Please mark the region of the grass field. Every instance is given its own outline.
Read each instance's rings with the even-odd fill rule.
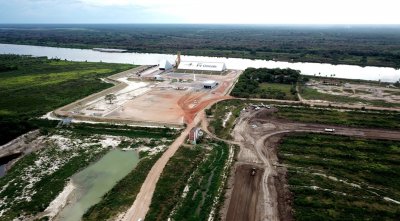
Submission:
[[[271,83],[261,83],[259,86],[262,91],[265,91],[272,94],[277,91],[283,92],[285,94],[284,96],[285,100],[297,100],[297,96],[296,94],[292,94],[291,91],[292,85],[287,84]],[[273,97],[277,97],[275,96],[270,96]],[[258,96],[261,97],[261,96],[262,95]]]
[[[220,190],[223,186],[224,181],[225,165],[228,159],[229,149],[227,144],[219,142],[208,142],[191,148],[187,147],[181,147],[168,163],[161,176],[155,190],[149,212],[147,213],[146,220],[166,220],[170,218],[174,220],[208,220],[212,209],[214,200],[220,198],[222,194]]]
[[[84,97],[112,86],[111,84],[104,83],[99,79],[134,67],[133,65],[83,62],[72,62],[55,59],[48,59],[44,57],[34,57],[10,55],[0,55],[0,145],[30,130],[35,127],[30,121],[30,119],[40,116],[56,108],[67,104]]]
[[[293,208],[295,220],[319,221],[324,220],[397,220],[400,216],[400,208],[398,204],[385,199],[391,198],[400,202],[400,142],[358,139],[354,138],[330,135],[304,134],[294,134],[284,138],[279,148],[279,161],[288,168],[288,179],[290,191],[294,194]]]

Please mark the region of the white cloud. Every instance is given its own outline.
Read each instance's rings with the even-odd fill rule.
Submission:
[[[73,14],[67,14],[68,8],[72,8],[77,11],[75,13],[83,16],[88,12],[98,13],[106,11],[111,15],[118,14],[118,22],[124,21],[128,22],[150,22],[161,23],[173,21],[180,23],[238,23],[267,24],[400,24],[400,13],[398,13],[400,5],[398,0],[278,0],[247,0],[243,1],[225,0],[7,0],[8,6],[14,2],[19,11],[30,8],[32,4],[36,5],[32,11],[37,11],[37,7],[44,8],[50,5],[61,8],[65,8],[65,15],[61,13],[60,16],[69,17],[77,17]],[[87,14],[87,20],[94,20],[98,17],[92,18]],[[47,14],[43,12],[43,17]]]
[[[227,0],[126,0],[81,0],[83,3],[95,6],[105,7],[110,6],[124,6],[128,8],[131,6],[139,7],[148,12],[154,13],[154,17],[159,13],[179,17],[185,23],[281,23],[306,23],[311,24],[315,23],[319,24],[362,23],[374,24],[385,23],[400,24],[400,14],[396,11],[400,7],[397,0],[366,0],[362,1],[350,0],[255,0],[237,1]]]

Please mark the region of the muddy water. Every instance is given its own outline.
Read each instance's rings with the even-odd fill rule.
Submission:
[[[80,220],[85,211],[93,205],[99,202],[102,196],[112,188],[116,183],[118,181],[128,174],[137,164],[139,160],[137,153],[133,151],[112,150],[97,162],[80,172],[76,174],[72,177],[72,181],[76,188],[71,195],[71,202],[61,211],[56,220],[67,221],[76,221]]]
[[[227,69],[236,69],[243,70],[249,67],[260,68],[260,67],[273,68],[290,68],[300,70],[302,74],[306,75],[329,76],[333,75],[339,78],[374,80],[380,80],[386,82],[394,82],[400,79],[400,70],[396,70],[392,68],[380,67],[362,67],[354,65],[336,65],[320,63],[299,63],[279,62],[268,60],[255,60],[235,58],[212,57],[196,56],[182,56],[182,60],[187,61],[218,62],[225,62]],[[52,58],[58,57],[58,58],[76,61],[82,61],[123,63],[127,63],[141,65],[156,65],[161,60],[166,59],[173,63],[175,60],[176,55],[149,53],[111,53],[103,52],[87,49],[74,49],[24,45],[6,44],[0,44],[0,54],[15,54],[39,56],[46,56]]]

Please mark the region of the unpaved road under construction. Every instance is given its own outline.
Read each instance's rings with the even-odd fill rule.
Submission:
[[[251,111],[243,112],[238,120],[233,132],[235,143],[240,143],[240,151],[238,155],[238,160],[235,165],[235,172],[229,183],[229,187],[233,189],[231,193],[227,195],[227,199],[222,214],[225,219],[231,221],[238,221],[245,220],[249,221],[258,220],[267,220],[271,221],[280,220],[293,220],[290,207],[292,198],[286,184],[287,184],[285,167],[279,165],[277,155],[277,150],[280,139],[286,134],[296,132],[326,133],[324,128],[335,128],[334,134],[374,139],[379,139],[400,140],[400,131],[394,131],[378,129],[351,128],[347,127],[318,124],[299,123],[286,120],[278,119],[272,114],[277,109],[263,109],[259,111]],[[257,172],[255,176],[251,176],[251,168],[257,168]]]

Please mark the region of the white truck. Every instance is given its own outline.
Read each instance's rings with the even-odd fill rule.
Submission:
[[[333,128],[325,128],[324,131],[327,132],[335,132],[335,129]]]

